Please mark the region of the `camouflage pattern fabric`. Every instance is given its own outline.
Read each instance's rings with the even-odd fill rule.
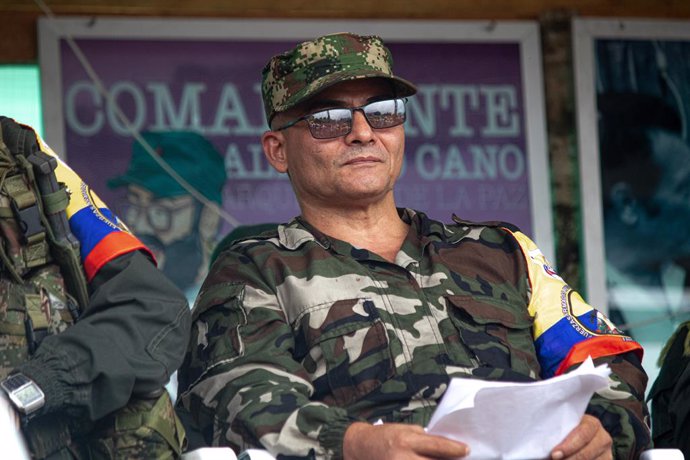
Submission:
[[[264,68],[262,72],[262,94],[266,118],[270,126],[274,115],[295,106],[315,94],[334,84],[348,80],[377,77],[385,78],[393,82],[396,92],[396,97],[407,97],[416,93],[416,87],[411,83],[392,74],[393,61],[391,54],[378,36],[360,36],[349,33],[339,33],[320,37],[312,41],[303,42],[291,50],[273,57]]]
[[[16,158],[6,144],[0,131],[0,242],[0,266],[3,270],[0,276],[0,379],[4,378],[18,365],[28,359],[31,350],[36,348],[44,336],[61,333],[74,322],[71,311],[77,310],[77,302],[67,291],[59,265],[51,253],[52,237],[47,230],[47,221],[45,217],[45,206],[38,193],[34,178],[24,156]],[[31,341],[27,337],[27,331],[31,332]],[[18,216],[26,220],[20,224]]]
[[[59,416],[45,418],[32,425],[30,430],[25,430],[25,436],[32,458],[44,458],[53,460],[120,459],[175,459],[180,457],[184,444],[184,431],[175,414],[168,392],[163,392],[160,397],[151,399],[134,399],[125,407],[100,420],[93,426],[67,426]]]
[[[47,265],[37,269],[22,285],[0,277],[0,379],[4,378],[21,363],[29,358],[29,346],[27,338],[27,322],[29,321],[33,331],[35,345],[45,336],[62,332],[74,322],[68,308],[68,303],[77,304],[65,290],[64,282],[57,265]]]
[[[610,387],[594,396],[587,411],[598,416],[615,441],[615,458],[632,459],[651,444],[643,399],[646,381],[637,352],[640,346],[617,331],[604,316],[589,306],[556,275],[533,243],[516,230],[461,221],[446,226],[412,210],[400,210],[402,219],[411,227],[394,263],[318,232],[298,218],[269,235],[239,241],[219,256],[202,288],[193,312],[192,341],[180,372],[181,410],[188,411],[209,444],[233,446],[238,451],[257,446],[287,458],[341,458],[343,433],[354,420],[411,423],[426,426],[451,377],[473,377],[491,380],[534,381],[577,366],[581,362],[571,350],[599,341],[603,352],[594,356],[596,364],[607,362],[612,370]],[[539,342],[552,328],[569,326],[579,338],[555,359],[552,346],[571,332],[563,330],[547,343]]]

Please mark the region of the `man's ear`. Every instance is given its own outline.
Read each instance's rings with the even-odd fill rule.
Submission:
[[[286,173],[288,170],[288,164],[285,145],[285,137],[282,132],[272,131],[266,131],[262,136],[261,140],[265,156],[274,169],[281,173]]]
[[[629,226],[634,226],[639,220],[641,216],[641,206],[630,184],[623,182],[617,182],[611,187],[609,197],[613,207],[613,209],[620,221]]]

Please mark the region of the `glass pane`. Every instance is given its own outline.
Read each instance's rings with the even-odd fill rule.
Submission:
[[[0,65],[0,114],[13,118],[19,122],[30,125],[43,137],[42,113],[40,98],[40,81],[38,65]]]

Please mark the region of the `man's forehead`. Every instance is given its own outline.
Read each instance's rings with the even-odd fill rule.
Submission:
[[[345,94],[358,93],[375,93],[392,94],[394,90],[391,83],[381,78],[366,78],[364,79],[358,79],[340,82],[329,87],[318,93],[315,97],[326,95],[328,97],[338,94],[345,93]]]
[[[394,97],[394,89],[390,83],[382,79],[361,79],[341,82],[323,90],[302,104],[300,104],[302,108],[319,106],[325,103],[337,102],[354,103],[358,105],[365,103],[371,100]]]
[[[127,194],[130,201],[135,200],[139,205],[154,203],[162,206],[175,207],[188,204],[188,203],[193,202],[193,198],[187,194],[161,197],[156,195],[151,191],[145,188],[135,184],[129,184],[127,187]]]
[[[153,199],[155,195],[151,191],[139,185],[135,184],[127,184],[127,192],[129,196],[145,199]]]

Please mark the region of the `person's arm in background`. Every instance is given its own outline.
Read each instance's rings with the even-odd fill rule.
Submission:
[[[654,445],[658,448],[677,448],[682,451],[686,459],[690,459],[690,320],[680,324],[668,341],[660,355],[660,372],[649,394],[649,398],[654,416],[652,421]]]
[[[122,225],[117,218],[70,167],[59,160],[55,172],[57,180],[67,185],[71,193],[67,211],[70,228],[80,243],[81,259],[89,285],[90,298],[78,322],[59,334],[46,337],[31,358],[16,369],[35,381],[46,395],[45,406],[34,415],[57,413],[95,420],[114,410],[125,406],[132,396],[146,396],[160,391],[180,364],[189,338],[190,314],[185,297],[155,266],[150,258],[148,249]],[[41,150],[57,158],[56,154],[36,135],[36,140]]]
[[[546,378],[561,374],[575,368],[591,356],[595,365],[608,364],[611,374],[608,388],[595,393],[586,412],[596,417],[613,439],[613,452],[616,459],[636,459],[642,451],[651,447],[651,438],[648,424],[649,416],[644,397],[647,377],[641,365],[642,347],[630,338],[624,335],[600,312],[590,306],[556,274],[534,243],[519,232],[512,233],[522,248],[528,268],[531,288],[530,314],[535,317],[534,333],[536,350],[542,367],[542,377]]]
[[[126,254],[112,260],[102,267],[91,282],[92,292],[88,309],[76,324],[59,334],[46,337],[34,355],[16,369],[35,381],[46,395],[46,404],[37,415],[60,411],[75,416],[95,420],[125,405],[132,396],[146,396],[162,390],[172,374],[181,363],[189,333],[190,315],[186,300],[180,291],[158,271],[147,256],[137,251]]]

